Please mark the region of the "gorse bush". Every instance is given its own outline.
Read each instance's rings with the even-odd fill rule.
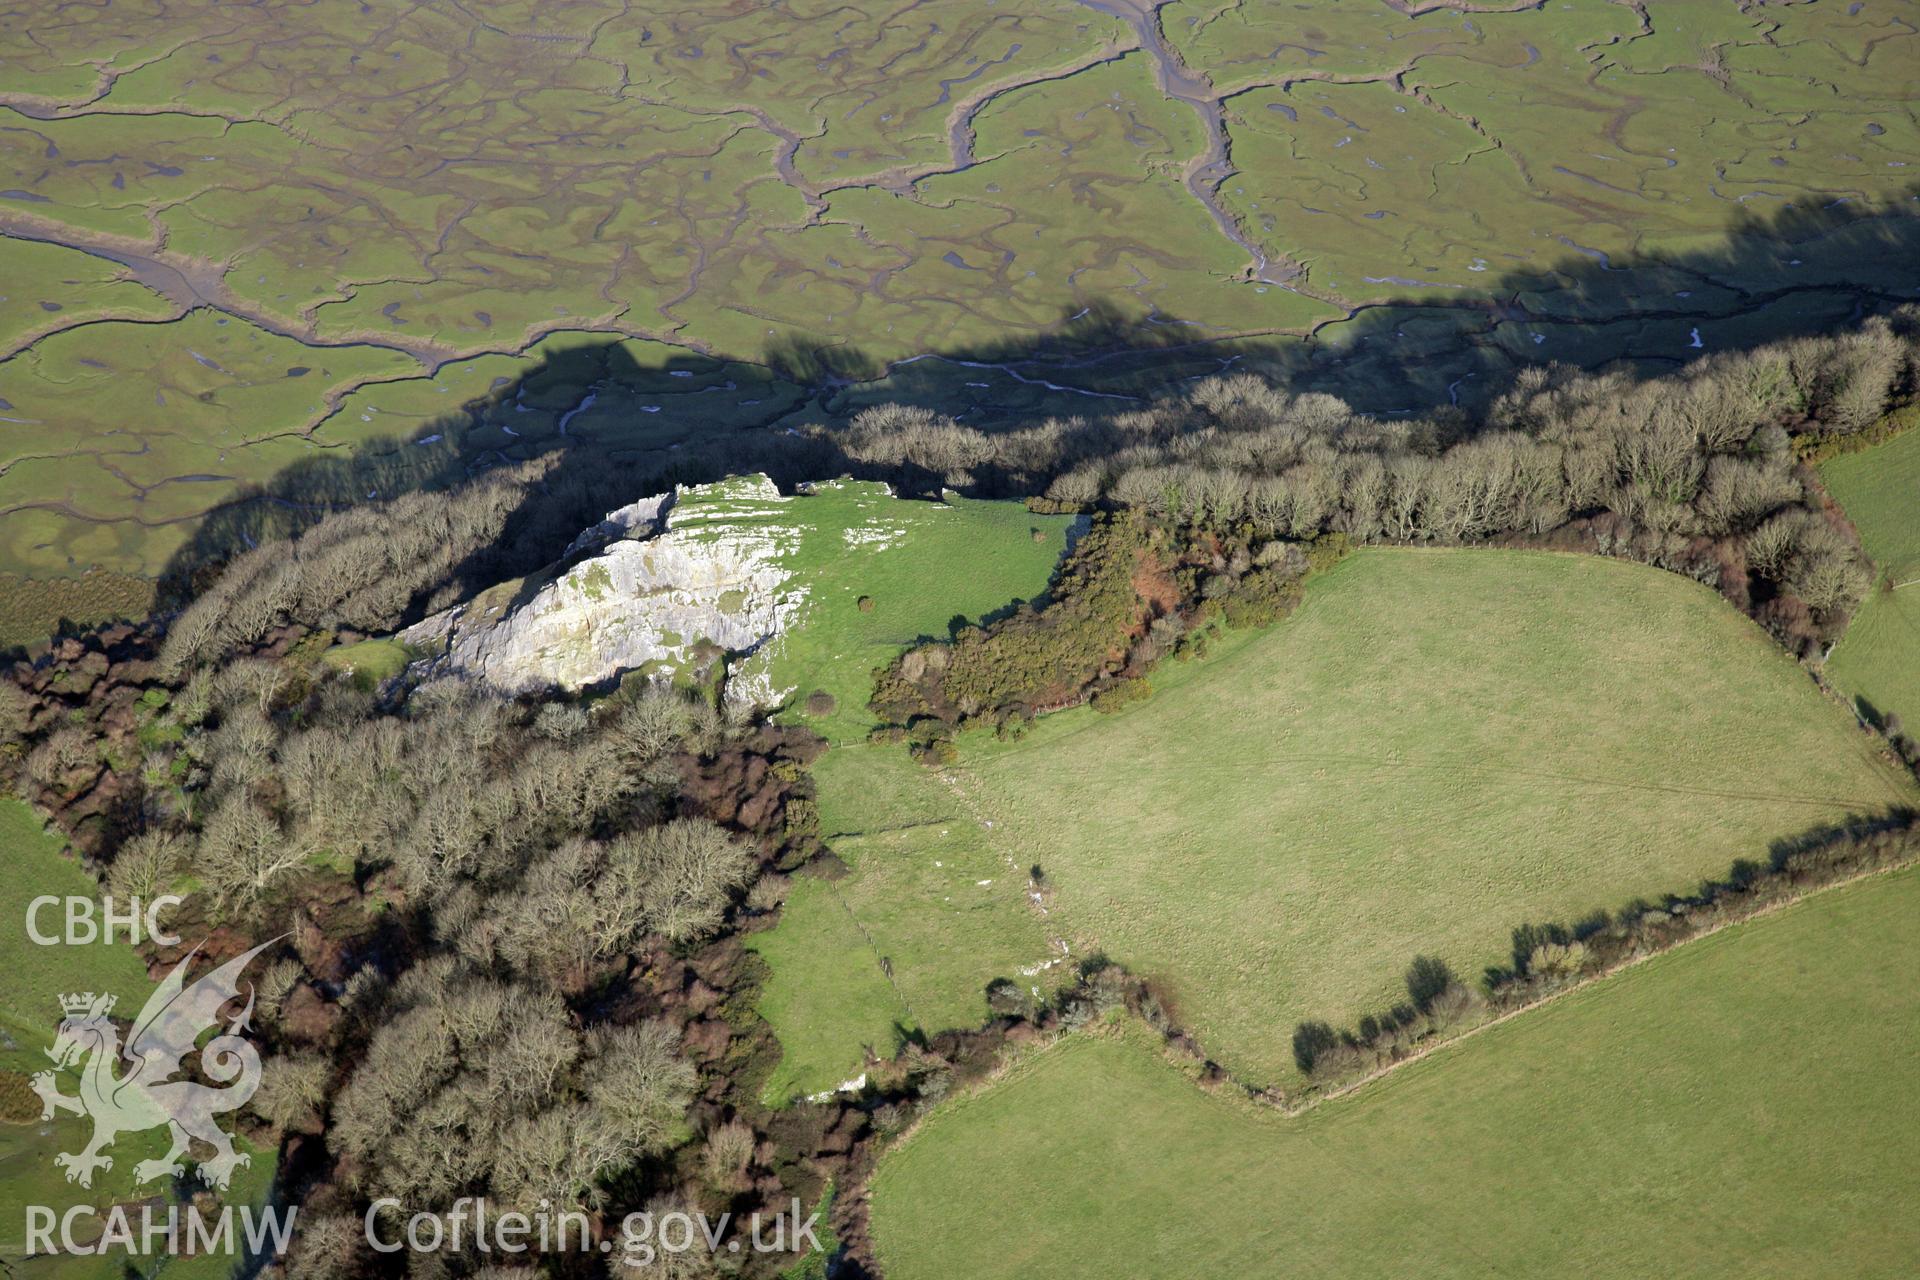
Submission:
[[[1153,692],[1151,685],[1144,676],[1116,681],[1095,693],[1089,703],[1095,711],[1105,714],[1114,714],[1135,703],[1149,699]]]
[[[1040,610],[1025,606],[991,627],[965,626],[950,643],[916,648],[879,673],[872,705],[886,718],[904,722],[920,717],[963,718],[1018,708],[1041,709],[1077,700],[1084,686],[1124,659],[1130,640],[1150,609],[1136,592],[1133,576],[1148,553],[1145,523],[1125,515],[1100,519],[1079,542],[1050,589],[1051,604]]]
[[[956,638],[943,674],[946,696],[968,715],[1018,699],[1040,703],[1071,697],[1089,678],[1124,654],[1126,643],[1145,611],[1130,578],[1145,551],[1141,527],[1134,521],[1115,518],[1086,535],[1052,588],[1059,605],[1044,610],[1022,609],[994,628],[967,628]]]

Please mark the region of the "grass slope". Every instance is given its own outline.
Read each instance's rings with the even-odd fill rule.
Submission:
[[[1881,581],[1862,605],[1825,667],[1836,686],[1863,702],[1872,714],[1898,713],[1910,726],[1920,725],[1920,481],[1920,430],[1911,430],[1863,452],[1835,457],[1821,466],[1821,475],[1830,493],[1852,519],[1879,571]]]
[[[1507,1023],[1294,1120],[1208,1096],[1141,1047],[1122,1038],[1077,1038],[1022,1065],[1011,1078],[943,1110],[881,1164],[873,1182],[873,1224],[880,1258],[891,1280],[955,1277],[1323,1276],[1872,1277],[1904,1274],[1920,1251],[1919,1179],[1911,1156],[1920,1128],[1910,1104],[1911,1046],[1920,1035],[1920,995],[1908,977],[1920,961],[1920,876],[1911,871],[1847,887],[1695,943]]]
[[[1043,959],[1046,943],[1037,920],[1021,907],[1019,888],[934,776],[914,765],[899,746],[869,744],[871,673],[921,637],[946,634],[955,614],[976,618],[1042,592],[1064,548],[1068,519],[1030,514],[1020,504],[952,499],[944,505],[897,501],[873,485],[840,483],[797,502],[804,533],[789,562],[808,593],[801,615],[766,660],[772,685],[796,691],[787,714],[828,737],[833,747],[815,766],[823,833],[852,873],[839,881],[797,877],[777,928],[752,940],[773,970],[759,1008],[779,1034],[786,1056],[766,1089],[772,1098],[822,1091],[859,1073],[863,1045],[890,1055],[904,1029],[970,1024],[985,1015],[983,988],[994,976]],[[803,703],[816,690],[835,699],[831,714],[808,714]]]
[[[937,782],[897,746],[860,746],[833,749],[814,768],[828,843],[852,870],[838,882],[797,877],[777,928],[752,940],[773,970],[758,1007],[779,1034],[785,1057],[765,1090],[770,1100],[826,1090],[859,1074],[866,1049],[889,1057],[906,1031],[976,1025],[987,1016],[983,990],[992,979],[1035,968],[1053,956],[1042,920],[1022,902],[1025,875],[1010,867]]]
[[[1899,715],[1910,733],[1920,722],[1920,585],[1901,591],[1875,590],[1860,606],[1824,667],[1835,686],[1855,699],[1864,713],[1876,719],[1893,712]]]
[[[1018,866],[1040,863],[1056,890],[1052,919],[1083,954],[1096,948],[1167,984],[1181,1021],[1222,1061],[1264,1083],[1291,1073],[1290,1032],[1303,1017],[1345,1021],[1403,997],[1398,978],[1415,953],[1439,954],[1467,977],[1505,959],[1511,927],[1528,920],[1567,919],[1725,874],[1734,858],[1766,858],[1770,840],[1915,798],[1851,724],[1764,635],[1699,584],[1633,564],[1540,552],[1363,550],[1311,585],[1302,609],[1273,631],[1236,637],[1200,666],[1162,668],[1158,697],[1115,717],[1078,710],[1047,718],[1017,744],[969,738],[952,779],[987,838]]]
[[[60,1017],[59,994],[79,991],[112,992],[134,1013],[152,988],[139,958],[126,945],[40,946],[28,939],[25,922],[29,901],[38,896],[97,896],[98,890],[91,877],[65,851],[59,835],[45,829],[27,805],[11,797],[0,797],[0,930],[0,1031],[6,1036],[0,1069],[34,1071],[47,1065],[40,1051],[49,1044]],[[57,905],[42,911],[38,924],[44,934],[62,931],[61,910]]]
[[[30,1074],[50,1065],[42,1050],[50,1045],[61,1014],[58,997],[70,991],[114,992],[130,1017],[153,989],[137,956],[126,945],[38,946],[26,936],[27,905],[35,896],[93,896],[98,892],[91,878],[64,851],[63,841],[44,829],[25,804],[7,796],[0,799],[0,963],[0,1070]],[[83,1203],[100,1209],[133,1196],[132,1165],[165,1149],[160,1134],[128,1136],[116,1144],[114,1169],[97,1175],[93,1189],[69,1185],[51,1159],[57,1151],[78,1151],[90,1137],[91,1123],[63,1113],[50,1122],[0,1123],[0,1259],[17,1259],[24,1242],[25,1205],[47,1205],[59,1212]],[[98,1260],[89,1269],[73,1258],[60,1274],[105,1276],[114,1270]],[[39,921],[43,932],[60,932],[59,908],[44,911]],[[78,1088],[73,1073],[64,1075],[61,1091],[71,1094]]]
[[[1858,528],[1865,548],[1882,572],[1900,583],[1920,575],[1920,473],[1920,429],[1912,429],[1861,452],[1836,456],[1820,465],[1821,479]]]

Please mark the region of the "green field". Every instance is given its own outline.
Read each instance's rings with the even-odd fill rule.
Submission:
[[[44,1053],[60,1020],[59,996],[72,991],[112,992],[120,997],[120,1012],[131,1019],[154,989],[140,960],[127,945],[39,946],[29,940],[25,926],[26,905],[36,896],[95,895],[95,883],[20,801],[0,797],[0,963],[0,1070],[30,1074],[48,1066]],[[52,1121],[17,1124],[0,1119],[0,1262],[25,1280],[103,1280],[123,1274],[118,1260],[74,1257],[21,1261],[25,1205],[45,1205],[63,1214],[68,1207],[87,1203],[97,1210],[135,1198],[132,1170],[137,1161],[159,1155],[166,1145],[163,1132],[125,1135],[113,1146],[114,1168],[99,1175],[89,1190],[67,1183],[52,1158],[56,1152],[80,1150],[92,1129],[89,1121],[62,1112]],[[255,1161],[235,1174],[232,1202],[262,1203],[273,1179],[273,1153],[241,1143]],[[164,1274],[178,1280],[194,1277],[220,1280],[228,1271],[204,1259],[169,1264]],[[45,911],[39,922],[43,932],[60,932],[58,908]],[[62,1091],[72,1095],[76,1087],[71,1074],[62,1081]]]
[[[909,759],[902,747],[861,745],[833,749],[814,766],[827,842],[852,871],[837,882],[798,876],[776,928],[752,939],[772,970],[758,1008],[780,1037],[784,1057],[765,1090],[771,1100],[829,1090],[861,1073],[865,1049],[887,1058],[899,1048],[904,1032],[976,1025],[986,1017],[985,986],[992,978],[1033,971],[1058,955],[1045,921],[1025,904],[1026,868],[1013,866],[930,773]]]
[[[917,785],[915,804],[878,804],[897,825],[841,892],[861,893],[869,867],[884,868],[894,981],[903,981],[902,954],[959,966],[936,981],[978,993],[1011,959],[977,949],[946,949],[937,917],[907,911],[913,875],[964,845],[983,879],[1042,868],[1054,891],[1045,929],[1082,956],[1098,950],[1163,984],[1179,1019],[1214,1057],[1262,1084],[1291,1077],[1291,1030],[1305,1017],[1345,1023],[1404,997],[1399,978],[1414,954],[1438,954],[1465,978],[1506,959],[1511,928],[1692,888],[1742,857],[1765,861],[1770,842],[1849,814],[1878,813],[1915,795],[1861,734],[1759,630],[1699,584],[1630,563],[1538,552],[1362,550],[1311,585],[1301,610],[1274,630],[1233,635],[1202,663],[1160,667],[1155,698],[1114,717],[1082,709],[1046,717],[1020,742],[964,737],[959,765]],[[810,1045],[838,1044],[822,1075],[846,1077],[865,1038],[826,999],[805,1032]],[[823,928],[808,947],[790,936],[789,963],[804,973],[845,949]]]
[[[1909,977],[1920,960],[1920,875],[1911,870],[1843,888],[1686,946],[1517,1018],[1294,1119],[1208,1095],[1156,1057],[1141,1035],[1077,1036],[1022,1063],[1005,1079],[943,1108],[882,1161],[871,1186],[878,1257],[891,1280],[1010,1277],[1489,1276],[1885,1277],[1907,1273],[1920,1250],[1911,1049],[1920,1034],[1920,995]]]
[[[639,14],[612,0],[417,8],[370,25],[356,2],[196,8],[142,0],[102,13],[25,0],[0,36],[0,571],[69,578],[91,566],[149,578],[186,550],[207,513],[260,487],[309,482],[354,454],[431,438],[452,457],[412,469],[411,484],[568,438],[632,456],[906,397],[986,422],[1124,406],[1095,394],[1135,394],[1234,364],[1394,411],[1496,395],[1517,368],[1544,360],[1656,362],[1843,321],[1911,294],[1885,264],[1911,261],[1913,3],[1783,5],[1746,13],[1704,0],[1566,1],[1499,12],[1326,1],[1286,8],[1112,0],[1063,5],[933,0],[898,11],[811,1]]]
[[[1859,530],[1863,544],[1882,574],[1901,584],[1920,576],[1920,517],[1915,514],[1920,501],[1920,430],[1910,429],[1892,439],[1860,452],[1840,455],[1821,464],[1821,478]]]
[[[805,602],[779,641],[742,664],[736,674],[749,679],[762,672],[772,688],[789,692],[789,711],[837,745],[863,742],[875,722],[867,706],[874,671],[920,640],[945,635],[956,615],[971,619],[1041,594],[1063,552],[1072,518],[1029,513],[1021,503],[975,500],[948,493],[940,502],[896,499],[879,483],[841,481],[810,486],[810,492],[772,509],[769,527],[798,534],[783,563],[804,587]],[[808,713],[802,704],[814,693],[826,693],[835,703],[831,713]],[[688,509],[683,504],[670,519],[679,529]],[[715,510],[723,529],[734,527],[721,507]]]
[[[42,946],[30,941],[25,927],[29,900],[39,896],[93,896],[99,891],[93,880],[65,850],[64,840],[44,828],[25,804],[9,796],[0,800],[0,911],[0,1028],[8,1043],[0,1058],[0,1069],[34,1071],[46,1065],[40,1050],[50,1044],[60,1018],[59,995],[70,991],[112,992],[136,1007],[152,989],[139,958],[126,945]],[[60,907],[44,909],[39,922],[43,934],[61,932]]]
[[[64,851],[64,841],[44,829],[24,803],[0,797],[0,850],[5,854],[0,880],[0,1037],[0,1070],[30,1075],[49,1066],[43,1050],[50,1045],[61,1016],[59,997],[67,992],[114,992],[130,1017],[153,989],[136,955],[126,945],[40,946],[29,941],[24,923],[29,900],[37,896],[95,895],[98,891],[91,878]],[[70,1185],[52,1159],[56,1152],[81,1150],[92,1128],[86,1119],[59,1112],[53,1121],[0,1122],[0,1256],[29,1276],[104,1278],[118,1271],[100,1261],[75,1258],[21,1264],[26,1205],[47,1205],[60,1212],[83,1203],[100,1210],[134,1197],[133,1164],[164,1151],[163,1135],[128,1136],[116,1144],[114,1169],[99,1174],[90,1190]],[[42,932],[60,932],[58,907],[41,916]],[[60,1087],[70,1095],[76,1091],[75,1076],[67,1072]]]
[[[940,506],[887,498],[875,486],[840,484],[802,500],[810,536],[795,556],[807,582],[808,602],[798,621],[767,657],[773,686],[794,691],[786,715],[828,737],[833,746],[814,766],[823,832],[835,854],[854,870],[843,880],[797,877],[778,926],[751,941],[773,968],[759,1008],[781,1037],[785,1057],[766,1090],[774,1098],[823,1091],[858,1073],[861,1045],[890,1056],[904,1029],[973,1024],[985,1014],[983,963],[993,974],[1045,959],[1046,939],[1038,919],[1022,908],[1020,884],[970,823],[954,820],[951,796],[896,745],[867,743],[872,672],[924,636],[944,636],[956,614],[973,619],[1042,593],[1063,549],[1067,518],[1031,515],[1020,504],[952,499]],[[826,692],[836,704],[830,714],[811,714],[804,705],[814,691]]]
[[[1898,713],[1910,731],[1920,727],[1920,430],[1909,430],[1884,444],[1829,460],[1820,468],[1823,481],[1860,532],[1863,545],[1876,564],[1877,582],[1827,661],[1826,671],[1837,687],[1860,700],[1873,716]]]

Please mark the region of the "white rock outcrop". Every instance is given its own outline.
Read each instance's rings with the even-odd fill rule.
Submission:
[[[667,514],[677,496],[676,491],[641,498],[609,513],[600,521],[577,536],[562,555],[563,561],[586,552],[598,551],[619,540],[630,538],[651,536],[664,528]]]
[[[753,652],[777,637],[805,600],[787,562],[795,535],[776,518],[786,500],[765,477],[755,476],[649,498],[615,511],[574,544],[601,549],[557,573],[499,586],[402,632],[402,641],[426,653],[422,675],[460,675],[508,693],[582,689],[637,670],[667,674],[693,664],[701,640],[733,654]]]

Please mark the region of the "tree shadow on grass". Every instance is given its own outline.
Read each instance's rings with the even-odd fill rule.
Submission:
[[[1511,967],[1491,966],[1484,974],[1487,987],[1496,989],[1524,975],[1535,949],[1544,944],[1589,944],[1618,930],[1622,921],[1634,921],[1651,913],[1677,916],[1707,909],[1766,887],[1769,881],[1788,876],[1799,860],[1854,848],[1882,836],[1909,830],[1917,814],[1909,806],[1895,805],[1876,813],[1855,813],[1769,842],[1767,860],[1736,859],[1722,877],[1704,880],[1691,893],[1669,892],[1656,901],[1636,897],[1614,912],[1599,908],[1573,921],[1522,925],[1513,929]]]
[[[1828,887],[1875,872],[1909,864],[1913,850],[1915,810],[1894,805],[1878,813],[1852,815],[1770,843],[1768,862],[1737,859],[1724,877],[1704,881],[1692,893],[1668,893],[1656,902],[1636,897],[1614,912],[1598,908],[1575,920],[1520,924],[1511,931],[1511,963],[1486,967],[1478,983],[1494,1012],[1505,1016],[1638,960]],[[1344,1029],[1314,1018],[1295,1025],[1293,1056],[1301,1073],[1321,1085],[1339,1085],[1404,1060],[1473,1026],[1472,1001],[1442,959],[1416,955],[1404,978],[1409,1000],[1368,1015]],[[1332,1073],[1316,1075],[1330,1060]]]

